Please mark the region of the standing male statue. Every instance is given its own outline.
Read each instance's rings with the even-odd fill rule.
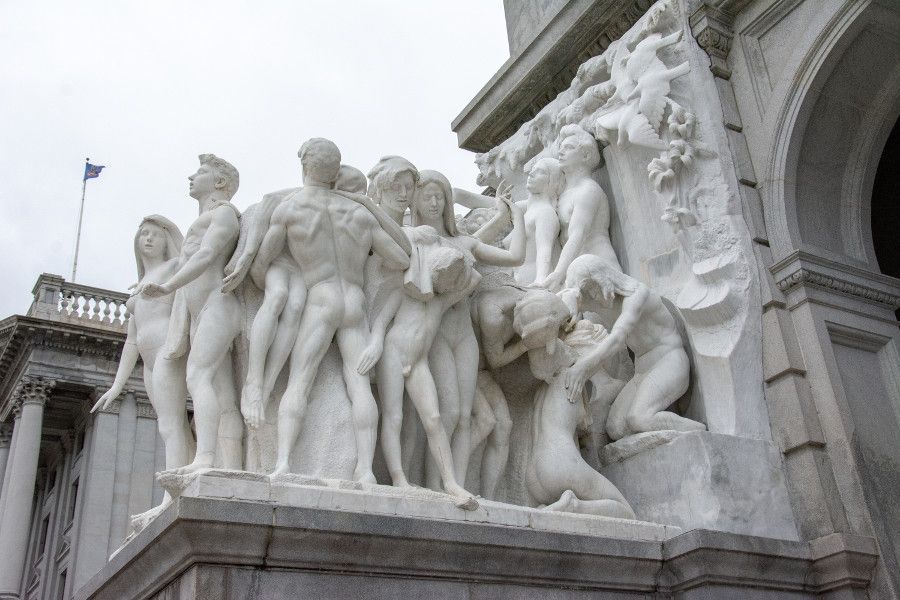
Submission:
[[[312,138],[304,143],[299,152],[303,173],[303,187],[280,204],[273,214],[270,226],[260,248],[258,259],[261,269],[281,254],[285,246],[302,271],[308,291],[297,340],[291,354],[288,384],[279,406],[276,474],[290,472],[289,458],[301,429],[304,414],[319,365],[335,336],[343,363],[343,375],[351,403],[357,450],[357,463],[354,480],[375,483],[372,467],[376,443],[378,412],[367,375],[361,375],[356,368],[370,335],[363,291],[365,261],[371,251],[382,257],[387,265],[400,270],[408,268],[410,245],[399,227],[363,196],[344,196],[332,190],[340,170],[341,154],[335,143],[323,138]]]
[[[181,250],[180,268],[164,283],[144,283],[134,292],[151,298],[176,293],[165,350],[169,359],[181,356],[190,349],[187,361],[187,386],[193,402],[197,444],[196,455],[189,465],[175,470],[180,474],[214,466],[218,454],[222,467],[228,469],[242,469],[243,420],[237,406],[231,355],[233,341],[240,331],[240,307],[235,295],[220,290],[225,266],[234,251],[240,230],[238,210],[229,202],[239,187],[239,174],[234,166],[212,154],[202,154],[197,172],[189,177],[189,194],[199,202],[200,215],[187,231]]]

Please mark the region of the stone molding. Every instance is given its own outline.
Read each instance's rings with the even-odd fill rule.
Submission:
[[[875,304],[881,305],[892,310],[900,309],[900,281],[890,277],[853,266],[840,263],[802,251],[796,251],[770,268],[778,287],[784,294],[798,286],[811,286],[842,295],[851,297]]]

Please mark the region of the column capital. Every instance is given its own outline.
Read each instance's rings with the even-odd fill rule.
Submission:
[[[701,4],[690,17],[691,30],[698,43],[710,57],[711,61],[710,69],[714,75],[723,79],[729,79],[732,71],[728,68],[726,60],[730,50],[734,34],[733,27],[733,16],[707,4]]]
[[[34,404],[43,406],[49,398],[53,388],[56,384],[56,380],[48,379],[43,377],[26,375],[19,382],[15,392],[15,402],[14,409],[18,417],[22,406],[29,404]]]

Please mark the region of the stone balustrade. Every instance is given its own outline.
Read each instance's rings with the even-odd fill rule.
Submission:
[[[65,281],[61,276],[45,273],[40,275],[33,289],[34,300],[27,315],[58,321],[95,326],[120,331],[126,329],[129,316],[125,303],[128,298],[128,294]]]

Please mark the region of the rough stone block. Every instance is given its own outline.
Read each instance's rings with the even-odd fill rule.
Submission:
[[[670,442],[604,467],[601,471],[623,494],[633,507],[639,519],[659,523],[675,525],[684,529],[708,529],[791,540],[797,539],[797,533],[785,485],[779,449],[771,442],[705,432],[681,434]]]

